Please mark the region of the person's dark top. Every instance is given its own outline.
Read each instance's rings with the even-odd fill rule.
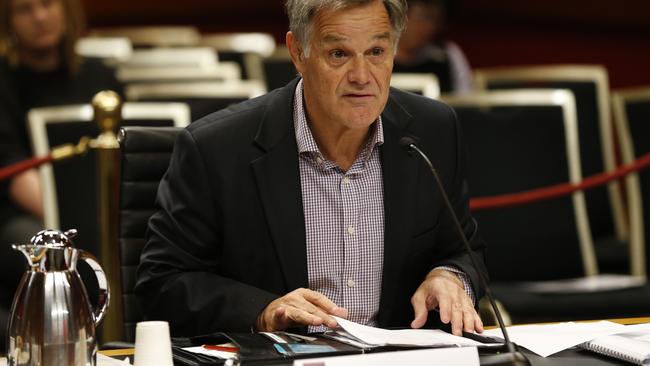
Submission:
[[[26,117],[29,110],[33,108],[50,106],[89,103],[94,95],[99,91],[108,89],[115,90],[121,93],[121,88],[112,70],[107,67],[98,59],[84,59],[75,74],[71,75],[66,67],[62,67],[53,71],[39,72],[20,66],[12,70],[5,60],[0,58],[0,166],[6,166],[32,156],[31,146],[29,141]],[[8,200],[7,182],[2,182],[0,196],[0,219],[2,219]]]

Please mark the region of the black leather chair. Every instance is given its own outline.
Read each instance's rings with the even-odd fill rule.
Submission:
[[[135,324],[142,319],[135,301],[134,291],[137,267],[139,263],[140,255],[145,243],[144,237],[149,217],[154,213],[155,208],[154,204],[159,181],[166,172],[169,162],[175,139],[182,129],[173,127],[134,127],[123,127],[119,135],[121,151],[121,168],[120,201],[119,207],[120,215],[119,243],[121,254],[121,266],[123,306],[123,313],[125,341],[132,343],[135,339]]]
[[[582,171],[585,177],[615,168],[615,157],[614,138],[610,116],[609,99],[609,89],[607,72],[603,67],[595,65],[550,65],[546,66],[518,66],[475,70],[478,87],[488,90],[519,89],[525,88],[568,89],[575,95]],[[631,228],[627,222],[620,187],[615,181],[608,186],[601,186],[585,192],[589,219],[599,263],[604,272],[631,273],[629,253],[629,246],[635,244],[629,242]]]
[[[576,129],[575,113],[572,120],[566,120],[565,115],[571,108],[571,94],[564,90],[565,103],[554,103],[554,91],[522,91],[490,92],[444,99],[455,108],[468,149],[468,180],[471,199],[523,191],[572,180],[572,174],[579,176],[580,166],[576,135],[568,139]],[[488,268],[492,281],[501,282],[554,280],[597,274],[592,240],[589,230],[580,230],[587,222],[584,196],[575,201],[569,196],[557,199],[520,206],[477,212],[473,214],[490,249],[488,255]]]

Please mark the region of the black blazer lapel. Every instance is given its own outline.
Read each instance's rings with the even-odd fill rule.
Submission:
[[[384,128],[384,143],[382,147],[382,161],[383,167],[385,220],[384,259],[383,265],[382,288],[378,318],[379,324],[388,324],[390,315],[399,287],[405,285],[399,283],[396,276],[404,265],[406,251],[404,247],[409,244],[404,240],[409,240],[410,226],[408,219],[414,212],[413,200],[416,193],[416,186],[418,170],[417,165],[418,161],[409,155],[405,148],[398,143],[403,136],[409,135],[408,129],[412,116],[398,103],[390,97],[382,116],[382,120]]]
[[[293,98],[297,79],[277,92],[269,102],[267,110],[260,125],[255,141],[264,153],[251,162],[261,200],[272,238],[284,275],[287,291],[308,286],[304,219],[300,181],[297,148],[293,126]]]

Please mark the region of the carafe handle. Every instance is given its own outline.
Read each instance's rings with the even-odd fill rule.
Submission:
[[[93,314],[94,322],[96,328],[101,323],[105,316],[110,302],[110,288],[104,271],[95,257],[91,254],[83,250],[78,250],[80,259],[86,262],[91,268],[95,274],[98,284],[98,298],[97,307]]]

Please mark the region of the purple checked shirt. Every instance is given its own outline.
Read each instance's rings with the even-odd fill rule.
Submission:
[[[294,125],[299,157],[299,164],[306,234],[306,246],[309,288],[324,295],[341,307],[347,308],[349,312],[348,319],[358,323],[375,326],[379,307],[384,253],[384,218],[383,175],[379,149],[384,141],[381,115],[371,127],[369,138],[359,155],[347,171],[342,170],[337,164],[326,159],[321,153],[309,128],[303,102],[303,83],[301,79],[296,89],[294,103]],[[441,267],[458,274],[473,301],[473,291],[466,275],[455,268]],[[325,327],[310,327],[309,331],[322,331]]]

